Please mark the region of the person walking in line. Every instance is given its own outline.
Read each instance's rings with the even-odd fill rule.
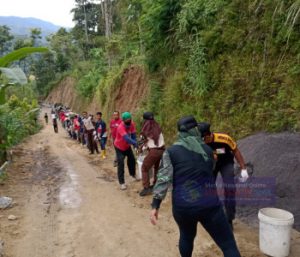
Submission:
[[[179,228],[180,233],[179,246],[180,255],[183,257],[191,257],[193,250],[194,240],[196,236],[198,222],[200,222],[205,229],[223,252],[224,257],[241,257],[235,241],[234,235],[228,223],[224,212],[218,197],[213,175],[213,167],[214,163],[213,152],[201,139],[196,120],[193,116],[187,116],[180,119],[177,124],[179,133],[178,139],[171,147],[167,149],[163,155],[162,164],[159,170],[157,181],[154,187],[152,206],[152,210],[150,214],[150,220],[153,225],[157,224],[160,205],[167,193],[169,184],[173,184],[172,199],[173,216]]]
[[[127,164],[129,171],[130,176],[135,180],[136,170],[136,164],[134,155],[131,146],[137,148],[136,131],[135,125],[132,119],[132,115],[128,112],[124,112],[122,115],[122,123],[118,126],[115,140],[114,141],[114,145],[116,149],[117,158],[118,164],[118,178],[121,190],[126,190],[127,188],[125,183],[124,170],[124,162],[126,156],[127,158]]]
[[[63,128],[65,128],[66,113],[65,115],[65,113],[62,109],[59,114],[59,117]]]
[[[118,126],[122,123],[122,119],[121,121],[119,111],[114,111],[113,115],[113,119],[110,122],[110,134],[109,136],[112,141],[113,146],[116,138]],[[115,154],[114,167],[118,166],[117,165],[117,153]],[[116,149],[115,150],[116,152]]]
[[[97,154],[99,154],[98,143],[99,142],[96,130],[96,121],[94,120],[94,116],[92,115],[90,115],[92,123],[94,127],[93,134],[93,142],[92,140],[94,149],[95,150]]]
[[[65,128],[70,138],[72,138],[72,127],[71,129],[72,125],[71,121],[68,115],[65,120]]]
[[[80,142],[80,136],[81,138],[80,133],[80,127],[79,116],[76,114],[74,117],[73,122],[74,128],[74,132],[76,136],[75,136],[77,141]]]
[[[55,113],[53,111],[51,115],[52,121],[52,122],[55,134],[56,133],[58,133],[58,126],[57,117]]]
[[[83,121],[85,133],[87,137],[87,140],[88,148],[90,152],[90,154],[94,154],[95,148],[93,132],[94,132],[94,126],[92,120],[92,116],[88,116],[87,112],[84,111],[82,115],[83,115]]]
[[[44,116],[45,122],[48,126],[48,114],[46,112]]]
[[[154,166],[154,178],[153,185],[155,185],[157,178],[157,174],[162,156],[164,152],[165,148],[165,144],[164,139],[161,128],[154,118],[154,114],[151,112],[144,112],[143,117],[144,121],[142,126],[141,135],[143,143],[142,148],[146,148],[148,150],[148,154],[144,159],[142,166],[142,179],[143,189],[140,193],[141,197],[148,195],[152,193],[152,187],[154,187],[150,185],[150,169]]]
[[[101,149],[101,155],[102,159],[105,159],[106,157],[106,149],[107,135],[106,124],[102,119],[102,114],[101,112],[97,112],[96,117],[97,118],[95,128],[97,135],[97,137],[99,141]]]
[[[224,203],[228,221],[233,230],[233,220],[235,219],[236,209],[236,203],[235,198],[236,190],[234,176],[234,157],[240,166],[241,170],[241,179],[244,183],[249,177],[244,160],[243,156],[238,148],[236,143],[229,135],[222,133],[212,133],[210,130],[210,124],[208,123],[202,122],[197,125],[206,144],[212,148],[217,159],[216,165],[214,171],[214,177],[216,181],[219,172],[221,175],[223,180],[224,190],[224,194],[225,198]]]
[[[82,146],[86,145],[85,134],[85,130],[83,121],[83,117],[79,116],[78,119],[78,121],[80,125],[80,131],[79,129],[80,135],[80,142],[82,145]]]

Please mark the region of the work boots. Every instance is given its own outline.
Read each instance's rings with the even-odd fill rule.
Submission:
[[[102,150],[101,153],[101,157],[102,159],[106,159],[106,150]]]
[[[149,188],[145,188],[138,194],[142,197],[152,194],[152,190],[149,186]]]

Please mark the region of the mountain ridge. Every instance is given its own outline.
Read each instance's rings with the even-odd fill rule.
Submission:
[[[36,18],[30,17],[7,16],[6,16],[0,16],[0,25],[4,25],[8,26],[11,30],[12,35],[23,36],[30,35],[30,29],[33,28],[40,28],[42,32],[42,36],[45,37],[58,31],[62,26],[56,25],[50,22]]]

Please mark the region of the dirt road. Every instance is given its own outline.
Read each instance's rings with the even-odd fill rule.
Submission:
[[[151,197],[141,199],[138,195],[138,191],[141,187],[139,182],[128,182],[129,187],[127,191],[120,191],[116,179],[116,171],[112,166],[112,153],[106,161],[100,160],[100,155],[90,156],[85,148],[68,138],[60,126],[58,135],[53,133],[52,126],[48,125],[38,134],[30,138],[14,150],[14,161],[8,171],[9,177],[5,184],[0,186],[0,195],[5,195],[13,198],[15,202],[12,208],[0,211],[0,237],[5,243],[5,257],[148,257],[152,256],[163,257],[169,257],[179,256],[177,247],[178,235],[178,230],[172,218],[169,197],[163,204],[158,225],[154,227],[149,223],[149,209]],[[235,225],[235,234],[243,257],[265,256],[259,253],[257,230],[250,228],[238,222]],[[199,225],[199,231],[195,244],[195,256],[222,256],[219,251],[205,231]],[[300,235],[294,231],[291,257],[300,256]],[[16,220],[11,221],[6,218],[11,214],[17,216]]]

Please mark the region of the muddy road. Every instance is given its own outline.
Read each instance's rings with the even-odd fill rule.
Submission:
[[[12,197],[14,201],[12,209],[0,210],[0,237],[4,242],[4,257],[155,257],[174,257],[179,256],[177,247],[178,231],[171,214],[170,196],[163,202],[158,226],[152,226],[149,221],[149,208],[152,197],[140,198],[137,193],[141,188],[140,182],[130,182],[127,176],[128,191],[120,191],[117,183],[116,170],[112,165],[113,153],[109,152],[109,158],[103,161],[99,155],[90,156],[85,148],[68,138],[66,132],[59,126],[59,133],[55,134],[50,123],[38,134],[31,137],[14,149],[14,160],[8,171],[9,177],[0,187],[0,195]],[[235,225],[235,234],[243,257],[265,256],[258,251],[258,231],[237,221]],[[213,257],[222,255],[205,231],[199,226],[198,235],[195,242],[195,256]],[[293,231],[292,251],[291,256],[300,256],[300,234]],[[15,220],[8,220],[9,215],[17,216]]]

